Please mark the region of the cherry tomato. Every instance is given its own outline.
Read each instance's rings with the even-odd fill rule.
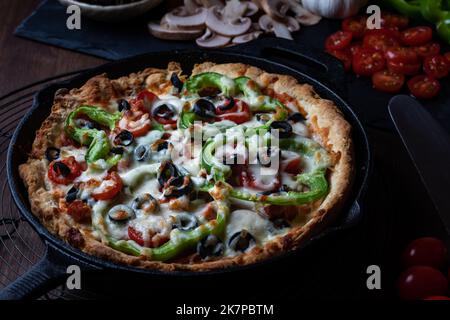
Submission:
[[[433,36],[433,32],[431,28],[426,26],[418,26],[420,27],[415,27],[407,29],[401,33],[401,40],[403,44],[410,46],[418,46],[423,45],[431,41]]]
[[[352,44],[349,49],[350,52],[352,57],[357,53],[363,48],[362,42],[356,42]]]
[[[423,99],[430,99],[436,96],[439,92],[441,87],[439,81],[432,78],[426,75],[420,75],[414,77],[408,81],[408,87],[410,91],[416,98]]]
[[[383,53],[377,51],[362,49],[354,56],[352,62],[353,66],[353,70],[357,75],[366,76],[371,76],[375,73],[384,69],[385,67],[385,59]]]
[[[391,47],[386,50],[385,55],[386,59],[389,61],[399,62],[406,63],[410,63],[414,64],[419,63],[419,58],[416,52],[416,51],[411,48],[401,47]]]
[[[347,48],[350,44],[352,40],[352,33],[345,31],[337,31],[337,32],[331,35],[327,38],[325,43],[325,47],[327,51],[340,50]]]
[[[365,35],[363,41],[363,47],[368,49],[385,52],[388,48],[393,47],[400,46],[392,31],[384,29],[376,29],[372,30]]]
[[[295,158],[288,162],[284,168],[284,171],[287,173],[295,175],[299,174],[301,170],[300,169],[301,161],[300,157],[296,158]]]
[[[90,206],[86,203],[79,199],[77,199],[67,205],[67,213],[77,222],[86,222],[90,220],[91,216],[91,210]]]
[[[113,198],[121,191],[123,184],[121,178],[117,172],[110,172],[102,182],[102,184],[97,188],[96,188],[92,194],[92,197],[96,200],[108,200]]]
[[[363,37],[366,30],[367,22],[367,18],[363,16],[354,16],[343,20],[342,25],[342,30],[351,33],[354,39]]]
[[[145,242],[143,238],[142,233],[138,231],[134,228],[131,226],[129,226],[128,229],[128,236],[130,239],[131,240],[135,241],[136,243],[142,246],[146,245],[145,244]]]
[[[75,160],[76,159],[72,156],[59,161],[54,161],[49,165],[48,174],[49,179],[55,183],[60,184],[64,184],[66,185],[72,182],[76,178],[81,175],[81,167],[79,163]]]
[[[400,29],[404,29],[405,28],[409,25],[409,21],[408,17],[390,13],[386,12],[383,12],[381,16],[381,26],[384,28],[395,27]]]
[[[414,266],[409,268],[400,275],[397,285],[400,298],[406,300],[413,300],[422,299],[426,297],[438,295],[445,295],[448,288],[448,281],[440,271],[431,267],[425,266]]]
[[[418,55],[419,57],[424,58],[428,56],[437,55],[440,53],[440,45],[437,43],[429,43],[419,46],[413,47],[413,48]]]
[[[328,53],[332,55],[336,58],[341,61],[344,67],[345,71],[349,71],[351,69],[352,59],[352,55],[350,50],[335,50],[333,51],[328,51]]]
[[[418,265],[428,266],[433,267],[437,269],[441,269],[445,266],[447,254],[447,250],[444,243],[440,240],[435,238],[429,237],[425,237],[414,240],[410,243],[403,252],[402,257],[402,266],[407,267]]]
[[[423,66],[424,72],[431,77],[438,79],[444,78],[444,77],[448,76],[450,69],[450,65],[445,57],[441,55],[436,55],[432,56],[429,56],[425,58]]]
[[[450,52],[448,52],[444,54],[444,56],[447,60],[449,64],[450,62]]]
[[[374,88],[380,91],[390,93],[396,93],[400,91],[404,85],[405,79],[404,75],[387,70],[383,70],[375,73],[372,77],[372,81]]]
[[[414,63],[407,63],[392,61],[388,61],[387,64],[388,69],[393,72],[408,75],[415,75],[419,73],[421,67],[421,63],[420,62]]]
[[[431,297],[427,297],[422,300],[433,300],[440,301],[438,300],[445,301],[449,301],[450,299],[449,297],[443,296],[429,296]]]
[[[228,120],[236,123],[237,124],[241,124],[250,120],[252,116],[249,106],[243,101],[241,100],[235,99],[236,109],[233,108],[230,110],[231,112],[219,114],[217,118],[221,120]]]

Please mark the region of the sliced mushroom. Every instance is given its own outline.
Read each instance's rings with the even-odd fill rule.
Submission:
[[[157,38],[168,40],[192,40],[197,38],[201,36],[204,32],[204,28],[198,29],[187,29],[171,28],[167,25],[161,25],[157,23],[149,23],[148,26],[150,33]]]
[[[259,9],[258,8],[255,4],[249,1],[230,0],[226,4],[223,10],[224,12],[223,16],[232,21],[238,18],[246,16],[251,16],[257,13]]]
[[[322,18],[319,16],[307,10],[303,7],[302,7],[298,1],[294,0],[288,0],[289,5],[289,9],[294,13],[295,17],[296,20],[301,24],[307,26],[309,26],[317,24]]]
[[[206,29],[206,31],[203,36],[197,39],[196,42],[200,47],[209,48],[225,47],[231,40],[231,38],[225,36],[219,35],[209,29]]]
[[[263,0],[259,1],[260,6],[265,12],[268,15],[272,18],[276,19],[281,20],[285,19],[290,6],[289,5],[285,0]]]
[[[198,8],[194,13],[190,13],[185,7],[178,7],[165,15],[161,22],[162,26],[166,24],[172,27],[183,29],[198,29],[204,27],[205,22],[207,14],[207,8]]]
[[[218,34],[223,36],[232,37],[240,35],[246,33],[251,27],[252,23],[250,18],[246,17],[237,17],[232,20],[227,19],[224,15],[224,11],[219,7],[215,6],[208,9],[208,13],[206,19],[206,24],[209,29],[214,32]]]
[[[261,31],[253,31],[233,38],[232,43],[235,44],[241,44],[249,42],[258,38],[263,32]]]
[[[278,37],[293,40],[291,33],[300,29],[300,27],[298,23],[295,19],[291,17],[287,17],[285,22],[281,22],[276,20],[272,18],[268,15],[262,15],[259,20],[259,24],[262,30],[267,31],[265,32],[274,33]]]

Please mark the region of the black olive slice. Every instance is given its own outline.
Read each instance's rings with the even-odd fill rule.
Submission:
[[[290,225],[285,219],[281,218],[280,218],[278,219],[277,219],[272,222],[273,224],[276,229],[280,229],[289,228],[290,226]]]
[[[118,109],[120,112],[130,110],[131,108],[131,107],[128,101],[124,99],[119,99],[117,103],[118,103]]]
[[[170,178],[166,184],[166,188],[163,194],[167,197],[180,197],[184,195],[189,194],[192,190],[193,188],[191,180],[188,176],[177,176],[179,177],[174,177]]]
[[[297,112],[292,114],[288,117],[288,120],[295,122],[305,121],[306,120],[304,116],[301,113]]]
[[[140,195],[133,200],[132,204],[132,208],[135,210],[142,210],[146,212],[155,212],[157,211],[159,207],[159,203],[158,202],[152,195],[148,193],[143,193],[145,194]]]
[[[211,234],[212,235],[209,235],[197,244],[197,252],[203,260],[209,257],[215,257],[222,256],[224,252],[224,245],[222,241],[216,236]]]
[[[257,114],[256,115],[256,120],[260,122],[264,123],[268,122],[271,118],[271,115],[267,113],[259,113]]]
[[[46,159],[50,162],[56,160],[60,157],[60,149],[53,147],[48,147],[45,152]]]
[[[70,168],[65,164],[63,162],[57,161],[59,162],[55,162],[52,167],[54,172],[58,175],[60,175],[64,177],[67,177],[71,172]]]
[[[109,218],[114,221],[119,222],[123,222],[127,220],[132,219],[135,217],[135,213],[133,209],[126,205],[124,205],[120,204],[122,205],[117,205],[110,209],[108,213]]]
[[[216,116],[216,112],[215,105],[210,101],[206,99],[199,99],[195,102],[193,110],[196,115],[202,118],[215,118]]]
[[[235,100],[231,97],[227,97],[223,104],[219,105],[218,108],[219,109],[222,111],[224,111],[232,109],[235,105]]]
[[[177,169],[174,164],[169,160],[163,161],[159,169],[158,176],[158,181],[161,187],[164,187],[166,183],[170,178],[179,176],[179,173]]]
[[[170,79],[172,84],[178,91],[179,92],[181,92],[183,88],[183,83],[180,79],[176,73],[172,73],[172,74]]]
[[[229,240],[228,244],[231,249],[235,251],[245,252],[250,246],[255,244],[256,242],[255,238],[245,229],[242,230],[233,234]]]
[[[188,214],[184,213],[180,214],[175,217],[175,221],[173,225],[173,227],[182,231],[187,231],[195,229],[198,225],[198,221],[195,215]]]
[[[135,149],[134,154],[134,156],[135,160],[139,161],[143,161],[147,160],[150,155],[150,149],[148,145],[140,145]]]
[[[74,186],[67,192],[65,200],[69,203],[72,202],[77,199],[79,190]]]
[[[118,133],[114,139],[114,143],[117,145],[128,146],[132,144],[134,140],[134,137],[132,133],[127,130],[123,130],[119,134]]]
[[[270,130],[277,129],[279,130],[279,138],[288,138],[292,133],[292,126],[286,121],[275,121],[270,124]]]
[[[175,110],[174,109],[171,105],[167,104],[164,104],[157,106],[153,111],[152,113],[154,117],[157,117],[165,119],[169,119],[173,118],[175,114]]]

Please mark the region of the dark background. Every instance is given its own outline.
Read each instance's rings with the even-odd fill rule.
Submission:
[[[249,298],[253,300],[284,300],[295,301],[299,298],[332,298],[336,299],[357,298],[395,299],[395,280],[399,273],[398,257],[404,246],[411,240],[420,236],[438,236],[448,242],[448,238],[409,158],[387,115],[387,103],[390,96],[371,90],[369,81],[349,75],[346,83],[347,89],[343,94],[354,108],[366,126],[373,153],[373,169],[366,198],[363,203],[364,219],[358,226],[352,229],[323,239],[289,263],[279,263],[260,279],[256,290],[240,276],[230,281],[226,290],[216,289],[213,282],[207,289],[208,294],[197,298],[220,302],[216,299],[232,299]],[[106,60],[19,38],[13,35],[15,28],[30,14],[40,1],[36,0],[0,0],[0,20],[2,24],[0,31],[0,96],[35,81],[66,72],[101,65]],[[296,36],[296,41],[320,48],[325,37],[339,26],[338,22],[326,21],[316,27],[304,28]],[[444,91],[437,100],[425,105],[450,132],[450,96],[445,92],[449,87],[448,79],[444,86]],[[84,287],[110,297],[117,283],[109,275],[96,274],[85,278]],[[373,264],[380,265],[382,273],[382,290],[369,291],[366,287],[366,267]],[[150,283],[144,283],[142,288],[136,288],[136,292],[129,292],[129,297],[147,290],[154,292]],[[2,273],[11,273],[9,279],[16,277],[10,266],[0,260]],[[166,49],[171,46],[189,46],[189,44],[165,43],[161,47],[153,46],[154,50]],[[178,283],[153,283],[153,287],[177,287]],[[180,294],[180,301],[196,300],[197,296]],[[103,29],[95,23],[87,22],[94,30]],[[164,6],[171,6],[176,1],[164,1]],[[0,257],[10,253],[0,248]],[[0,209],[3,217],[8,209]],[[135,29],[137,25],[126,26]],[[188,284],[192,289],[196,284]],[[149,43],[152,38],[148,36]]]

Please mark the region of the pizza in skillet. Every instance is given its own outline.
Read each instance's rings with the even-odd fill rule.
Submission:
[[[184,75],[179,64],[170,62],[166,70],[151,68],[112,81],[104,74],[91,78],[82,88],[57,91],[50,115],[38,131],[27,163],[20,165],[20,174],[28,190],[32,210],[48,230],[86,253],[116,262],[139,267],[167,271],[182,270],[201,271],[253,263],[296,248],[311,236],[320,232],[337,217],[351,186],[353,167],[351,128],[333,102],[320,98],[309,85],[299,83],[290,76],[267,73],[258,68],[242,64],[216,64],[208,62],[196,66],[189,77]]]

